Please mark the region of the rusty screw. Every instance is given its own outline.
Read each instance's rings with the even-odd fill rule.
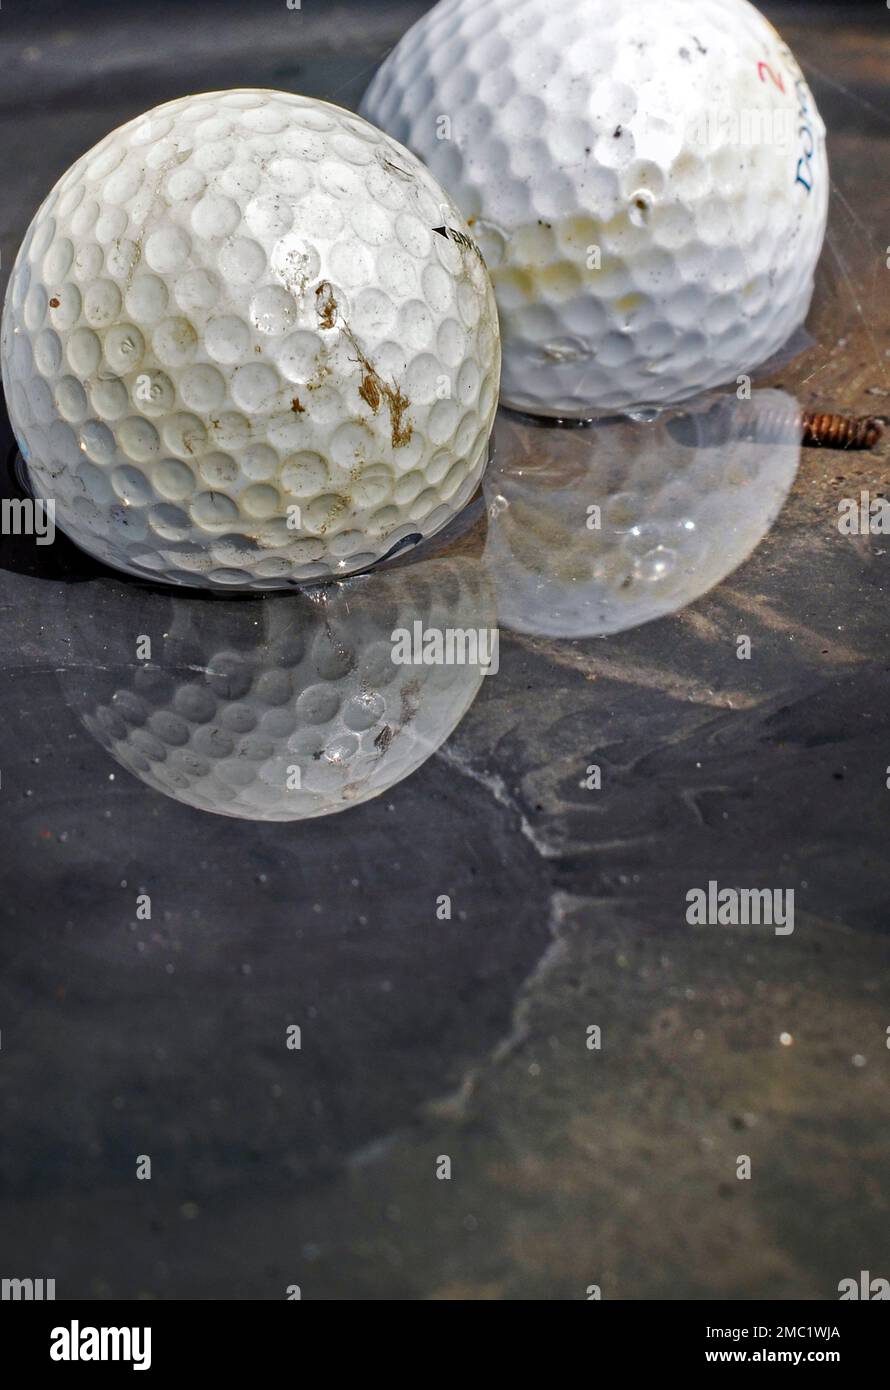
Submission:
[[[805,446],[820,446],[838,449],[872,449],[883,434],[883,422],[874,417],[855,417],[837,414],[804,411],[801,418],[802,442]]]
[[[804,446],[838,449],[872,449],[884,432],[884,421],[878,417],[857,417],[817,411],[798,412],[781,405],[764,409],[759,403],[737,413],[727,412],[723,403],[716,403],[703,416],[693,417],[679,416],[668,424],[669,433],[685,442],[711,445],[726,442],[730,439],[751,439],[763,444],[791,442],[796,436]]]

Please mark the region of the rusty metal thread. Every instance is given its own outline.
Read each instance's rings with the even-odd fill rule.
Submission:
[[[668,432],[675,438],[691,446],[714,446],[734,440],[771,444],[799,442],[804,446],[840,449],[872,449],[884,433],[884,422],[881,417],[856,417],[820,411],[802,411],[783,403],[766,406],[760,401],[727,410],[726,402],[713,404],[704,414],[681,414],[668,422]]]
[[[804,446],[840,449],[872,449],[882,435],[884,427],[882,421],[876,417],[858,417],[810,410],[799,412],[780,405],[764,409],[759,403],[756,409],[742,414],[732,431],[736,438],[755,440],[762,443],[789,442],[797,437]]]
[[[801,418],[802,440],[803,445],[818,446],[840,449],[872,449],[883,434],[883,423],[874,417],[853,417],[836,414],[804,411]]]

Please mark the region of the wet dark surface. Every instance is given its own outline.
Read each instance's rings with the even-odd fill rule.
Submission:
[[[503,415],[482,500],[436,542],[319,600],[183,597],[105,572],[61,537],[51,547],[4,536],[0,553],[0,791],[4,845],[0,899],[0,1276],[56,1278],[57,1297],[282,1298],[295,1282],[305,1298],[583,1298],[592,1283],[608,1298],[835,1298],[841,1278],[890,1273],[887,932],[890,681],[887,537],[840,534],[837,501],[888,487],[888,440],[856,455],[796,448],[797,409],[890,410],[890,273],[887,269],[890,33],[850,7],[769,8],[805,67],[831,133],[833,208],[807,351],[761,382],[750,404],[712,397],[672,421],[558,432]],[[424,5],[61,7],[3,6],[2,256],[5,271],[40,198],[74,157],[120,121],[187,90],[238,85],[280,86],[356,105],[375,63]],[[500,625],[498,672],[423,670],[407,692],[394,684],[360,739],[349,726],[307,752],[320,797],[348,809],[282,823],[242,818],[247,805],[282,812],[262,791],[263,770],[306,733],[294,709],[331,626],[351,660],[326,672],[348,725],[353,676],[391,618]],[[176,754],[170,712],[185,688],[223,721],[245,703],[270,737],[235,760],[218,751],[211,782]],[[795,930],[687,925],[686,893],[709,884],[795,890]],[[620,508],[600,535],[578,534],[587,503],[632,494],[646,543],[630,544]],[[131,655],[138,634],[153,638],[152,672]],[[138,1156],[151,1156],[151,1181],[136,1180]],[[738,1156],[751,1156],[751,1181],[736,1179]],[[301,1028],[301,1050],[287,1048],[288,1026]]]

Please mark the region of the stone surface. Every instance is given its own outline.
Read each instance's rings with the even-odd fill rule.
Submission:
[[[281,1298],[297,1282],[305,1299],[581,1299],[595,1282],[607,1298],[836,1298],[838,1281],[863,1269],[890,1276],[887,923],[890,690],[887,538],[840,535],[837,500],[890,486],[887,439],[871,453],[802,451],[796,481],[775,525],[745,564],[681,614],[605,638],[501,634],[500,662],[451,736],[409,777],[342,815],[279,825],[209,815],[161,794],[119,767],[83,727],[83,701],[133,675],[114,643],[127,622],[162,646],[171,601],[218,634],[222,600],[163,596],[99,568],[60,538],[52,547],[4,536],[0,553],[0,805],[4,822],[0,946],[0,1274],[56,1278],[58,1297]],[[8,75],[1,144],[3,265],[7,269],[37,201],[76,154],[125,117],[185,91],[256,81],[355,104],[374,64],[422,6],[361,4],[260,12],[221,3],[165,9],[162,44],[155,9],[45,6],[42,20],[2,12]],[[807,406],[883,412],[890,398],[890,188],[885,182],[890,36],[853,7],[767,7],[805,66],[830,132],[834,198],[808,349],[767,380]],[[686,925],[685,894],[708,883],[796,890],[795,933]],[[452,533],[398,566],[419,576],[437,558],[481,563],[489,520],[478,500]],[[582,787],[590,763],[604,770],[600,792]],[[136,920],[137,894],[151,894],[152,921]],[[139,1154],[152,1156],[151,1182],[135,1180]],[[302,1050],[286,1050],[286,1027],[301,1025]],[[435,1179],[437,1156],[451,1156],[452,1181]],[[751,1155],[752,1181],[736,1180],[738,1155]],[[439,895],[451,895],[452,921],[436,919]],[[589,1025],[602,1028],[602,1050],[587,1051]],[[244,612],[278,598],[224,601]],[[751,661],[735,657],[741,634],[752,638]],[[119,627],[106,633],[102,615],[118,607]]]

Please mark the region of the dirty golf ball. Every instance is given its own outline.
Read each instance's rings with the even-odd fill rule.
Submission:
[[[186,97],[156,108],[106,137],[63,176],[33,218],[12,272],[3,317],[1,364],[11,419],[35,495],[54,501],[56,523],[86,551],[117,568],[155,580],[211,587],[269,589],[360,570],[440,529],[470,498],[482,474],[497,397],[499,346],[496,307],[485,266],[461,216],[435,179],[412,154],[362,119],[327,103],[275,91],[235,90]]]
[[[460,205],[491,271],[499,308],[504,358],[502,402],[530,413],[578,418],[628,407],[673,402],[755,368],[779,349],[806,317],[825,229],[828,189],[824,126],[797,62],[774,28],[745,0],[444,0],[414,25],[383,64],[364,97],[361,111],[424,159]]]

